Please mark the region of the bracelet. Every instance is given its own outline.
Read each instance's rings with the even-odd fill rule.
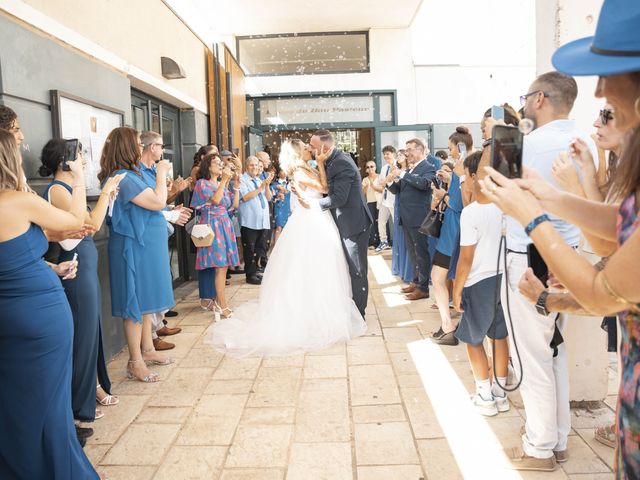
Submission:
[[[531,233],[536,227],[542,223],[550,220],[549,216],[547,214],[543,214],[533,219],[524,229],[528,237]]]

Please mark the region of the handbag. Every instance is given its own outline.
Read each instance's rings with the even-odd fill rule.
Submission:
[[[211,246],[215,237],[214,233],[211,227],[208,223],[204,224],[195,223],[199,221],[199,211],[196,215],[189,223],[193,222],[189,232],[188,223],[185,227],[189,233],[191,237],[192,241],[196,247],[206,248]]]
[[[444,213],[446,209],[446,203],[444,209],[443,207],[445,197],[443,197],[433,210],[429,212],[418,229],[419,233],[436,238],[440,237],[440,234],[444,218]]]

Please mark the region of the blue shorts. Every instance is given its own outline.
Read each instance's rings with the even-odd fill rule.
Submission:
[[[501,275],[490,277],[463,289],[461,305],[464,311],[455,335],[462,342],[476,346],[481,344],[486,336],[492,339],[505,339],[508,334],[500,299]]]

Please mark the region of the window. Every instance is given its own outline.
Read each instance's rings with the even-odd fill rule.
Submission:
[[[258,76],[293,75],[329,73],[356,73],[369,71],[368,32],[328,32],[321,33],[287,34],[241,37],[237,37],[237,49],[240,63],[249,76]]]

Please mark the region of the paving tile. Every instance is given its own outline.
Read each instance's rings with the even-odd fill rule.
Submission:
[[[225,469],[219,480],[284,480],[284,470],[270,469]]]
[[[416,326],[409,326],[408,327],[386,328],[383,329],[383,335],[385,339],[386,348],[390,352],[400,352],[407,351],[407,344],[415,341],[422,340],[422,335]]]
[[[351,447],[350,443],[303,443],[299,444],[293,443],[291,450],[291,455],[286,480],[306,480],[310,479],[319,480],[352,480],[352,466]]]
[[[191,412],[191,408],[183,407],[146,407],[136,419],[136,423],[176,424],[180,424],[184,423]]]
[[[95,434],[87,439],[87,445],[100,444],[113,444],[140,413],[144,405],[149,399],[149,395],[134,396],[126,395],[120,396],[120,402],[117,406],[109,407],[113,409],[108,415],[105,411],[105,417],[92,424]]]
[[[262,367],[259,372],[253,387],[253,390],[257,392],[265,390],[289,390],[298,388],[301,380],[302,372],[302,368],[298,367],[293,367],[284,366],[280,367],[274,367],[268,368]],[[330,357],[317,357],[320,358],[332,358]]]
[[[409,424],[405,422],[369,424],[355,424],[355,446],[357,465],[390,465],[419,464],[418,456],[415,448],[414,441]]]
[[[243,411],[247,399],[247,395],[204,395],[198,402],[191,416],[180,432],[176,443],[180,445],[230,445]]]
[[[601,473],[597,474],[575,474],[567,476],[571,480],[614,480],[614,474],[612,473],[606,474],[608,473]]]
[[[326,356],[308,356],[305,358],[304,369],[304,374],[305,378],[338,378],[347,376],[347,369],[346,360],[344,355],[328,355]]]
[[[182,368],[178,367],[167,381],[163,382],[161,390],[151,397],[149,404],[151,406],[181,406],[190,407],[194,405],[197,401],[209,380],[213,372],[213,368]]]
[[[594,435],[594,429],[575,429],[578,434],[598,456],[602,460],[612,469],[614,468],[615,453],[613,448],[606,446],[595,440]]]
[[[227,458],[225,468],[242,467],[266,468],[271,467],[283,467],[287,465],[289,446],[292,434],[292,426],[284,425],[273,425],[269,426],[239,426]]]
[[[264,358],[262,364],[263,368],[266,367],[292,366],[301,367],[304,365],[304,355],[296,355],[294,356],[290,356],[268,357]]]
[[[105,467],[98,467],[98,472],[105,472],[108,476],[109,480],[151,480],[157,467],[153,466],[107,466]]]
[[[225,459],[227,447],[220,447],[174,446],[168,453],[158,471],[154,477],[154,480],[173,480],[177,479],[186,480],[208,480],[218,476]]]
[[[352,407],[353,419],[354,423],[377,423],[400,422],[406,421],[406,417],[402,405],[373,405],[369,406],[356,406]]]
[[[348,365],[354,365],[379,364],[386,364],[390,361],[383,343],[371,345],[363,344],[351,345],[347,346]]]
[[[338,442],[349,441],[351,436],[348,397],[348,389],[346,379],[338,380],[327,381],[327,388],[323,389],[317,383],[309,384],[301,390],[298,406],[295,429],[295,442]]]
[[[400,353],[391,353],[390,355],[394,371],[395,371],[396,375],[405,374],[416,374],[417,370],[410,353],[408,352],[402,352]]]
[[[212,349],[206,348],[201,349],[191,349],[184,358],[181,359],[179,363],[179,367],[188,367],[195,368],[199,367],[210,368],[216,368],[222,360],[223,354]]]
[[[160,424],[132,424],[103,458],[102,464],[107,465],[156,465],[160,463],[168,450],[180,428],[180,425]]]
[[[241,419],[241,424],[246,425],[270,425],[293,424],[296,416],[296,409],[293,407],[266,407],[262,408],[246,408]]]
[[[567,462],[561,465],[563,469],[567,474],[600,473],[608,473],[612,471],[596,454],[585,442],[580,436],[569,436],[568,443],[569,458]]]
[[[251,357],[240,359],[231,358],[231,357],[226,356],[216,370],[213,378],[217,380],[244,379],[253,379],[256,377],[262,358],[258,357]]]
[[[405,407],[414,433],[416,438],[436,438],[443,437],[444,435],[432,406],[423,388],[408,388],[401,391]]]
[[[345,353],[346,342],[339,342],[323,350],[316,350],[311,352],[307,352],[306,355],[307,357],[311,356],[315,356],[338,355]]]
[[[254,381],[253,379],[249,380],[224,380],[212,379],[205,389],[204,393],[208,395],[217,394],[247,394],[252,392]]]
[[[393,371],[390,365],[367,365],[365,366],[353,366],[349,367],[349,375],[351,399],[351,405],[395,404],[400,403],[400,397]]]
[[[428,440],[418,440],[418,446],[423,467],[428,479],[441,479],[452,480],[463,479],[463,476],[451,451],[446,439],[430,439]],[[491,475],[479,475],[475,478],[491,478]],[[492,469],[489,465],[487,469]]]
[[[98,465],[106,453],[111,447],[110,445],[86,445],[83,450],[87,457],[90,461],[93,466]]]
[[[425,476],[420,466],[416,465],[396,465],[394,466],[361,466],[357,467],[357,476],[358,480],[425,480]]]

